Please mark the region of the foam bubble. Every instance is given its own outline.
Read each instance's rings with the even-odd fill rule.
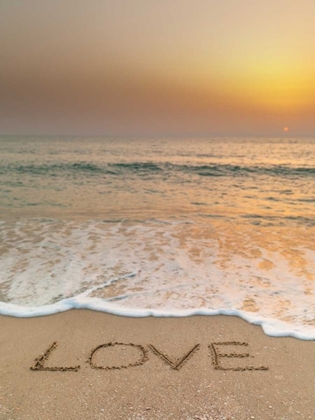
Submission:
[[[303,232],[303,242],[299,231],[281,229],[277,231],[245,224],[234,225],[220,220],[194,223],[150,220],[144,223],[125,221],[112,223],[107,221],[64,222],[55,220],[35,219],[17,222],[7,222],[2,225],[0,288],[1,299],[0,314],[22,317],[42,316],[77,308],[85,308],[119,315],[139,317],[148,316],[234,315],[261,326],[267,335],[292,336],[302,339],[315,339],[315,305],[314,301],[315,255],[311,233]]]

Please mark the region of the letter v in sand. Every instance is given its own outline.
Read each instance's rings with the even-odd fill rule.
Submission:
[[[170,366],[171,368],[175,370],[179,370],[184,364],[186,362],[190,359],[195,352],[199,349],[200,345],[200,344],[195,345],[189,352],[182,357],[178,359],[172,359],[169,355],[165,354],[160,351],[155,347],[149,343],[148,347],[152,350],[152,352],[160,358]]]

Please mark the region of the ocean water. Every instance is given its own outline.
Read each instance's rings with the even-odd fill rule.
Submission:
[[[250,322],[261,325],[267,334],[278,336],[290,335],[303,339],[315,339],[315,139],[217,139],[213,138],[159,139],[0,137],[0,313],[13,316],[28,317],[50,314],[74,308],[88,308],[127,316],[177,316],[226,314],[239,316]]]

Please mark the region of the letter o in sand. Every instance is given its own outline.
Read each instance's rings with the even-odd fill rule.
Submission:
[[[97,346],[94,350],[93,349],[88,359],[88,363],[89,362],[91,367],[95,369],[111,370],[116,369],[122,369],[142,365],[147,361],[148,357],[148,352],[143,346],[131,343],[127,343],[129,344],[114,342],[115,343],[110,342],[108,343]],[[126,346],[133,347],[138,349],[140,353],[140,357],[136,362],[128,364],[129,365],[113,366],[105,366],[97,365],[93,362],[93,358],[96,352],[102,348],[113,347],[115,346]]]

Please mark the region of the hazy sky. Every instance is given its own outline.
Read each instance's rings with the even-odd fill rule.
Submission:
[[[259,135],[284,136],[283,128],[288,127],[290,136],[315,135],[315,1],[309,0],[75,0],[0,0],[0,134],[11,134],[173,135],[220,135],[224,136]]]

